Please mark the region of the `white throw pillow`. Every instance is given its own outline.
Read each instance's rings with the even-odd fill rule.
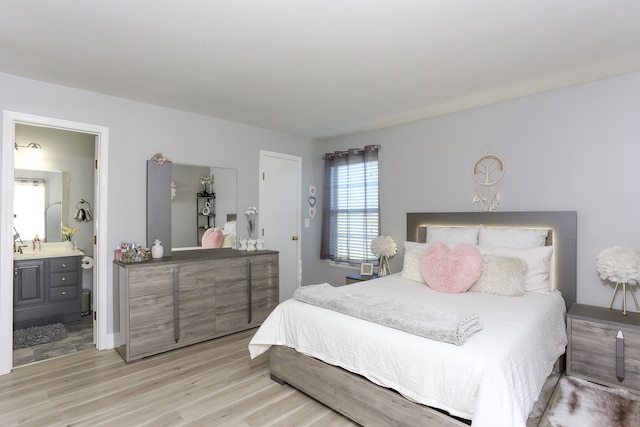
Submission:
[[[479,230],[478,243],[479,246],[509,247],[516,248],[527,248],[545,246],[549,229],[517,228],[508,228],[488,227],[481,225]]]
[[[553,249],[551,246],[547,246],[531,248],[517,248],[493,247],[479,246],[480,250],[483,255],[495,255],[505,257],[512,257],[519,258],[525,261],[527,265],[527,272],[525,278],[524,288],[525,292],[538,292],[547,293],[551,291],[551,283],[550,279],[551,265],[551,257]]]
[[[424,252],[431,244],[405,241],[404,244],[404,252],[402,276],[405,279],[424,283],[421,271],[421,259]]]
[[[462,243],[476,245],[478,244],[478,236],[480,225],[475,226],[455,227],[431,226],[427,226],[427,231],[426,242],[429,243],[441,242],[449,246],[451,246]]]
[[[420,249],[405,249],[404,253],[404,257],[402,273],[402,277],[405,279],[414,281],[424,283],[421,271],[421,261],[424,251]]]
[[[527,271],[527,263],[522,259],[518,258],[495,256],[497,255],[483,255],[484,260],[482,272],[479,278],[471,287],[468,291],[487,293],[506,296],[520,296],[524,295],[524,283]]]

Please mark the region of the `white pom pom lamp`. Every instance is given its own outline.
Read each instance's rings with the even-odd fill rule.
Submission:
[[[609,307],[611,310],[620,284],[622,284],[623,300],[623,314],[626,315],[626,291],[628,286],[636,306],[636,310],[640,311],[634,290],[633,285],[640,283],[640,252],[634,249],[618,246],[614,246],[603,250],[598,255],[596,261],[597,270],[601,279],[609,281],[616,284],[612,298]]]

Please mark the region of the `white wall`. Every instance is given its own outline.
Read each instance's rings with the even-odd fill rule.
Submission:
[[[488,152],[498,154],[505,161],[506,173],[501,183],[502,211],[576,210],[578,219],[578,302],[608,307],[613,288],[600,281],[595,268],[595,259],[599,251],[612,245],[623,245],[640,249],[640,92],[640,73],[629,74],[382,130],[339,139],[315,148],[317,160],[322,152],[381,143],[380,164],[382,233],[392,235],[398,243],[405,240],[406,213],[422,211],[475,211],[477,206],[471,204],[475,188],[471,170],[476,159]],[[328,281],[335,284],[344,284],[344,275],[354,271],[328,266],[320,261],[313,261],[309,282]],[[401,271],[402,259],[401,253],[391,261],[392,271]],[[319,241],[319,223],[314,238]]]
[[[123,241],[146,241],[146,161],[159,151],[174,162],[188,164],[205,164],[235,168],[238,172],[238,211],[243,212],[247,205],[258,205],[258,154],[261,149],[303,157],[303,180],[312,180],[305,170],[312,158],[312,143],[308,139],[232,122],[126,100],[81,90],[45,83],[0,73],[0,109],[102,126],[109,128],[109,156],[108,201],[106,211],[108,226],[107,247],[111,248]],[[112,282],[112,271],[108,266],[108,287]],[[112,302],[110,293],[108,304],[112,314]],[[311,256],[303,248],[303,257]],[[2,189],[9,184],[2,182]],[[12,286],[8,282],[1,286]],[[110,312],[108,319],[112,321]]]

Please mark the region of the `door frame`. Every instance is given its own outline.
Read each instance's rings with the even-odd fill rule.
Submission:
[[[110,341],[107,329],[107,281],[108,251],[106,247],[107,241],[107,223],[108,141],[109,128],[102,126],[4,110],[3,111],[2,169],[0,176],[0,183],[2,187],[2,195],[5,200],[0,211],[0,247],[7,248],[12,247],[14,159],[15,130],[16,124],[44,127],[94,135],[96,139],[95,159],[97,172],[94,219],[94,235],[97,240],[94,250],[95,263],[93,272],[95,301],[94,316],[94,341],[98,350],[114,347],[113,336]],[[0,297],[0,375],[11,373],[13,365],[12,355],[13,339],[13,286],[8,285],[13,283],[12,275],[13,269],[13,254],[7,250],[1,251],[0,258]]]
[[[296,215],[298,219],[296,234],[299,239],[296,248],[296,288],[301,286],[302,269],[301,254],[301,242],[300,238],[301,234],[301,205],[302,197],[301,193],[302,189],[302,157],[263,150],[260,150],[259,155],[259,206],[263,206],[270,201],[265,200],[264,190],[263,192],[264,181],[262,178],[265,164],[264,159],[266,157],[273,157],[295,161],[297,164],[297,188]],[[264,226],[260,216],[258,216],[258,230],[261,230]]]

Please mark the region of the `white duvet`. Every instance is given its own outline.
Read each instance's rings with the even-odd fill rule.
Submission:
[[[291,299],[280,304],[270,315],[252,338],[248,348],[253,359],[275,345],[285,345],[305,354],[361,375],[379,385],[393,389],[410,399],[420,403],[445,410],[453,415],[472,420],[474,427],[524,427],[528,416],[556,360],[564,353],[566,342],[564,301],[559,293],[529,293],[522,297],[505,297],[480,293],[447,294],[436,292],[423,284],[406,280],[397,274],[351,285],[377,296],[423,305],[427,309],[465,314],[477,314],[484,327],[461,346],[427,339]]]

